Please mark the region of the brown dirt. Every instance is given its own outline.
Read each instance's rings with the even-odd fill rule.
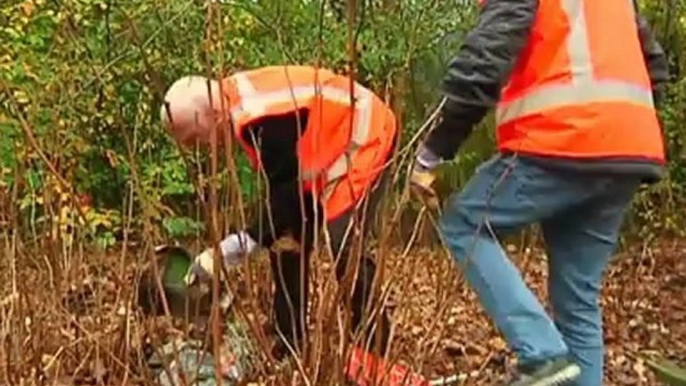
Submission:
[[[126,306],[133,292],[141,258],[114,254],[97,257],[83,251],[72,256],[70,268],[64,268],[64,262],[53,261],[39,254],[18,256],[18,280],[13,283],[5,260],[1,263],[3,284],[0,301],[0,381],[9,384],[85,384],[120,385],[144,383],[144,359],[153,343],[163,340],[172,330],[164,321],[142,317]],[[392,353],[404,362],[419,365],[418,360],[423,359],[422,373],[432,376],[456,374],[467,376],[466,385],[494,385],[512,361],[504,342],[499,338],[444,252],[438,249],[412,251],[405,257],[397,249],[387,254],[389,269],[385,275],[397,275],[391,282],[395,334]],[[621,253],[607,274],[602,298],[607,345],[606,368],[606,385],[657,385],[644,362],[636,356],[642,351],[653,350],[680,361],[686,361],[686,244],[664,241],[649,249],[631,248]],[[269,267],[261,263],[254,271],[252,288],[260,288],[256,292],[242,291],[254,297],[243,302],[258,325],[268,334],[270,324],[265,312],[269,309]],[[525,278],[545,300],[546,259],[539,249],[526,249],[513,254],[515,263],[526,270]],[[324,284],[316,289],[315,304],[327,304],[326,291],[321,288],[333,286],[330,281],[317,275],[316,282]],[[10,296],[13,284],[18,288],[18,296]]]
[[[606,348],[606,385],[657,385],[643,360],[636,355],[644,351],[656,351],[686,365],[686,249],[684,244],[663,242],[660,246],[645,250],[633,248],[618,255],[606,276],[601,303],[603,307]],[[412,357],[411,343],[422,339],[437,343],[436,351],[427,362],[425,373],[433,375],[462,373],[469,376],[467,384],[482,385],[494,384],[511,361],[504,343],[498,336],[480,308],[473,292],[465,287],[464,281],[457,275],[446,275],[450,265],[436,260],[448,260],[437,256],[436,252],[418,252],[413,258],[433,264],[417,264],[412,268],[413,274],[402,288],[413,296],[405,296],[408,313],[398,319],[404,328],[399,330],[400,340],[410,348],[406,353],[408,357]],[[547,263],[543,251],[526,249],[517,253],[513,259],[518,266],[526,271],[525,278],[542,300],[546,300]],[[436,320],[440,286],[450,287],[452,282],[452,293],[447,311]],[[426,333],[433,322],[442,333]]]

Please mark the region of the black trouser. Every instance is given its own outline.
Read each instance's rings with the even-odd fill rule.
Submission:
[[[282,252],[278,255],[270,251],[271,267],[275,283],[274,310],[277,327],[295,351],[302,347],[302,340],[305,330],[304,324],[307,305],[307,282],[309,267],[309,257],[313,248],[312,240],[314,233],[313,224],[306,224],[306,240],[299,240],[303,252]],[[363,240],[371,234],[374,218],[389,179],[389,172],[385,170],[369,194],[365,204],[357,210],[353,209],[326,224],[330,237],[337,278],[340,284],[346,272],[348,263],[354,263],[358,260],[350,252],[351,248],[358,251],[359,240],[352,236],[353,230],[348,231],[349,223],[354,215],[357,220],[353,225],[362,227]],[[365,310],[370,302],[369,298],[376,270],[375,262],[363,250],[351,299],[352,317],[351,333],[357,333],[365,318]],[[385,353],[389,332],[389,322],[385,313],[380,316],[381,321],[375,329],[381,336],[381,351]],[[366,345],[366,341],[369,337],[369,331],[365,331],[362,344]],[[372,340],[371,347],[375,347],[376,340]],[[295,239],[300,239],[299,235],[294,235]]]

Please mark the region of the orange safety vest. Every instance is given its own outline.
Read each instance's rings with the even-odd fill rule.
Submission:
[[[374,93],[354,82],[353,95],[356,101],[352,105],[350,79],[325,69],[317,69],[312,66],[269,66],[236,73],[226,78],[223,83],[223,92],[227,99],[233,122],[234,134],[256,169],[260,164],[255,148],[245,132],[251,124],[265,117],[286,114],[306,107],[309,111],[307,126],[302,128],[302,134],[297,143],[297,152],[304,189],[312,191],[323,203],[324,217],[327,221],[337,217],[358,203],[385,166],[391,152],[396,132],[396,119],[391,109]]]
[[[633,3],[628,0],[541,0],[528,43],[522,52],[508,82],[501,92],[501,99],[496,109],[497,141],[500,150],[545,155],[580,158],[603,157],[618,157],[642,159],[663,164],[665,160],[663,139],[653,102],[650,80],[644,60],[637,30]]]

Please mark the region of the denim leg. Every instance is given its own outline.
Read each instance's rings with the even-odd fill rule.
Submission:
[[[531,164],[523,163],[521,159],[496,156],[481,166],[462,191],[451,196],[446,205],[440,223],[443,240],[464,272],[468,282],[478,296],[482,305],[517,356],[521,364],[565,355],[569,352],[562,337],[536,297],[524,282],[517,268],[508,258],[493,234],[515,231],[526,225],[552,215],[574,197],[558,186],[558,181]]]
[[[560,215],[543,222],[542,226],[549,254],[549,294],[557,327],[561,332],[575,362],[581,366],[582,374],[575,384],[581,386],[601,386],[603,382],[603,365],[604,349],[601,310],[599,304],[599,299],[603,275],[617,244],[618,235],[625,211],[631,201],[638,184],[636,181],[621,181],[606,179],[592,184],[600,189],[603,184],[605,194],[600,194]]]

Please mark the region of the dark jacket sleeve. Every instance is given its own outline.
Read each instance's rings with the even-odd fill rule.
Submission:
[[[538,7],[538,0],[486,0],[481,11],[477,24],[467,35],[458,53],[449,64],[447,73],[444,78],[442,88],[447,101],[442,110],[441,121],[429,135],[424,145],[443,159],[452,159],[462,143],[470,134],[474,126],[480,122],[490,109],[494,107],[499,99],[501,90],[515,65],[520,53],[527,43]]]
[[[669,80],[669,73],[668,62],[664,50],[655,38],[648,23],[644,17],[640,14],[637,2],[634,0],[634,5],[636,12],[636,21],[641,45],[645,62],[649,73],[656,102],[658,103],[664,86]]]
[[[269,248],[278,239],[286,234],[291,233],[297,238],[300,233],[302,221],[303,217],[301,213],[300,196],[297,181],[280,184],[271,188],[268,198],[262,206],[260,215],[246,230],[252,239],[262,246]],[[311,198],[304,197],[306,205],[311,202]]]
[[[307,226],[314,223],[314,204],[320,205],[312,200],[311,193],[304,192],[304,218],[301,209],[301,203],[298,178],[298,160],[296,156],[296,146],[298,135],[298,122],[306,128],[308,116],[307,111],[300,111],[298,120],[294,114],[286,114],[279,116],[271,116],[255,124],[251,131],[256,135],[259,145],[262,163],[269,188],[269,195],[262,206],[260,216],[245,230],[259,245],[269,248],[278,238],[290,233],[294,239],[300,241],[303,223]]]

